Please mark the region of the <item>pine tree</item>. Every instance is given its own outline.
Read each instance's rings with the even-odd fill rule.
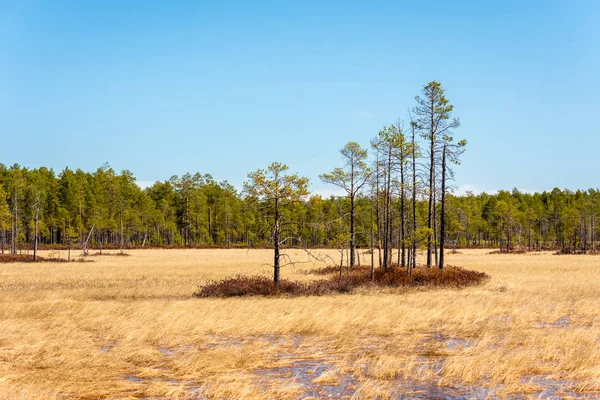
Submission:
[[[272,233],[272,241],[274,249],[274,283],[278,286],[280,279],[280,239],[282,210],[291,205],[291,203],[304,199],[308,194],[308,179],[303,177],[299,177],[298,174],[287,174],[288,166],[278,162],[274,162],[268,166],[266,170],[259,169],[248,174],[249,181],[244,183],[244,190],[248,195],[256,198],[264,204],[266,213],[273,218]]]
[[[366,162],[368,153],[366,149],[361,148],[359,144],[355,142],[349,142],[339,151],[342,155],[345,168],[336,168],[330,173],[320,175],[321,181],[341,187],[347,194],[350,204],[349,241],[350,239],[350,267],[355,266],[356,241],[355,222],[357,217],[356,212],[356,198],[368,180],[371,174]]]
[[[427,237],[427,266],[431,268],[432,262],[431,258],[433,229],[435,229],[434,218],[436,197],[435,196],[435,188],[437,153],[440,147],[439,143],[443,135],[453,129],[457,128],[460,124],[458,120],[452,118],[453,105],[449,103],[445,96],[444,90],[439,82],[433,81],[423,87],[421,96],[416,97],[417,106],[413,110],[415,117],[415,121],[421,129],[421,136],[428,142],[429,162],[428,195],[428,210],[427,227],[429,231]]]

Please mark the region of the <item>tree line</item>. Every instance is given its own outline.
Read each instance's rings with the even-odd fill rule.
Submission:
[[[445,247],[497,247],[503,251],[522,249],[558,249],[566,253],[596,251],[597,215],[600,194],[595,190],[571,192],[567,190],[530,194],[516,190],[487,194],[452,195],[453,165],[458,164],[467,141],[453,139],[460,125],[440,83],[431,82],[424,86],[404,120],[382,128],[366,147],[351,141],[341,148],[341,166],[319,176],[322,181],[340,187],[344,195],[325,198],[318,195],[309,196],[308,179],[289,173],[286,165],[278,162],[250,173],[241,192],[226,181],[216,182],[210,174],[185,174],[141,189],[130,171],[116,172],[107,164],[92,172],[66,168],[58,174],[48,168],[29,169],[15,164],[9,167],[0,164],[0,239],[2,251],[14,253],[42,245],[81,247],[85,252],[88,247],[110,246],[120,248],[148,246],[273,246],[276,250],[274,263],[278,264],[278,246],[335,247],[350,266],[367,263],[355,249],[370,249],[370,264],[374,267],[375,253],[383,269],[395,264],[415,268],[420,251],[425,251],[423,265],[443,267]]]

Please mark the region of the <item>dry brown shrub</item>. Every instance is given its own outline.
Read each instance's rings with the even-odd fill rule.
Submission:
[[[108,256],[131,256],[129,255],[131,254],[122,252],[112,253],[103,252],[105,253],[97,252],[96,252],[94,253],[93,253],[86,255],[92,257],[103,256],[101,257]]]
[[[69,261],[63,258],[48,257],[48,258],[37,256],[37,260],[34,260],[33,255],[29,254],[0,254],[0,263],[26,263],[43,262],[47,262],[64,263]],[[86,260],[82,258],[74,258],[69,262],[94,262],[91,260]]]
[[[496,250],[488,252],[488,254],[492,255],[501,254],[525,254],[530,251],[523,249],[515,249],[508,251],[504,249],[500,250]]]
[[[275,285],[272,279],[260,276],[249,276],[237,275],[236,277],[219,280],[213,280],[202,286],[199,289],[194,295],[197,297],[230,297],[254,295],[271,296],[275,296],[285,294],[300,294],[305,291],[304,285],[298,282],[286,280],[281,280],[279,285]]]
[[[210,281],[198,289],[194,296],[199,297],[273,296],[317,296],[335,293],[350,293],[361,287],[447,287],[457,288],[479,284],[490,278],[487,274],[458,267],[450,266],[444,269],[419,267],[413,270],[411,276],[405,268],[392,267],[387,270],[377,269],[372,280],[370,267],[354,267],[347,276],[338,277],[339,267],[332,266],[314,270],[315,274],[322,275],[332,275],[328,278],[305,283],[282,279],[278,286],[269,278],[262,276],[249,276],[237,275],[236,277]]]

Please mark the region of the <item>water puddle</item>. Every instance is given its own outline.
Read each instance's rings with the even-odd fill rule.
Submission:
[[[269,354],[274,354],[273,364],[266,367],[249,371],[264,392],[268,393],[279,388],[295,390],[295,398],[317,398],[348,399],[360,395],[362,384],[358,379],[362,376],[369,377],[369,357],[356,360],[352,368],[347,368],[347,360],[344,355],[336,353],[336,347],[326,340],[296,335],[256,335],[239,338],[221,337],[214,335],[205,343],[199,346],[183,345],[156,348],[166,357],[174,357],[181,353],[194,350],[228,348],[267,348]],[[534,391],[505,394],[508,388],[503,385],[493,385],[486,381],[473,385],[465,385],[442,378],[445,360],[475,347],[477,340],[450,336],[437,332],[429,335],[418,346],[419,356],[411,360],[415,363],[408,377],[384,379],[390,386],[389,394],[391,399],[438,399],[507,398],[512,399],[535,398],[551,399],[572,398],[600,398],[597,393],[579,393],[575,390],[577,382],[538,376],[527,377],[520,381]],[[206,399],[206,392],[198,383],[166,378],[153,378],[145,379],[135,375],[125,375],[120,378],[142,386],[155,382],[166,383],[171,386],[181,387],[190,398]],[[380,341],[367,339],[357,348],[364,349],[363,353],[385,353],[385,348]],[[542,325],[557,328],[568,327],[572,320],[566,315],[553,322]],[[118,343],[107,343],[100,351],[108,352]]]
[[[104,345],[100,347],[99,351],[102,353],[106,353],[110,351],[120,344],[120,341],[109,341]]]
[[[138,383],[142,383],[146,381],[145,380],[141,378],[134,375],[126,375],[122,376],[122,378],[130,382]]]
[[[356,391],[358,382],[354,375],[349,373],[341,373],[330,363],[326,360],[322,359],[308,359],[295,361],[288,365],[281,366],[256,370],[254,372],[259,378],[261,386],[265,388],[273,387],[275,382],[281,380],[297,385],[301,390],[298,394],[298,398],[312,397],[317,398],[350,398]]]
[[[579,393],[574,390],[575,383],[567,380],[557,380],[547,379],[543,377],[530,377],[521,381],[524,384],[532,383],[541,389],[531,392],[513,393],[508,395],[504,394],[501,396],[495,394],[505,389],[504,385],[487,386],[479,385],[471,385],[439,386],[433,381],[420,382],[401,380],[399,383],[399,387],[395,392],[392,397],[396,399],[430,399],[459,400],[466,399],[503,398],[516,400],[527,398],[546,399],[557,400],[566,398],[581,399],[598,398],[599,393]]]
[[[461,350],[469,348],[475,345],[475,341],[474,340],[455,337],[446,336],[436,332],[432,336],[433,341],[441,343],[446,350]]]
[[[303,343],[303,337],[295,335],[293,336],[261,335],[252,335],[241,338],[222,337],[212,334],[208,336],[209,340],[202,345],[194,346],[187,344],[181,344],[174,346],[160,346],[156,348],[160,353],[166,356],[173,356],[180,352],[188,352],[194,350],[207,350],[222,349],[241,348],[258,343],[263,345],[263,348],[274,346],[286,348],[296,349]]]
[[[171,347],[163,346],[157,347],[157,349],[162,355],[167,356],[173,356],[177,354],[179,352],[183,352],[192,350],[194,347],[190,345],[177,345],[179,346]]]
[[[534,376],[527,378],[523,378],[522,383],[531,383],[543,388],[539,391],[533,394],[538,398],[557,400],[565,398],[583,399],[596,398],[600,398],[600,393],[580,393],[575,390],[576,382],[564,379],[551,379],[541,376]]]
[[[564,316],[553,322],[549,323],[540,321],[537,321],[537,326],[541,328],[566,328],[570,326],[571,322],[571,317],[569,316]]]
[[[471,340],[464,339],[458,338],[449,338],[444,342],[446,349],[451,350],[459,350],[469,348],[473,346],[474,346],[475,342]]]
[[[433,382],[408,382],[404,381],[400,383],[400,388],[392,397],[396,399],[428,399],[451,400],[459,400],[484,399],[492,396],[492,392],[490,388],[480,387],[465,387],[439,386]]]
[[[129,382],[146,386],[153,382],[165,383],[173,387],[180,387],[184,389],[187,394],[198,400],[202,400],[207,399],[202,388],[198,386],[195,382],[188,382],[182,381],[172,378],[142,378],[135,375],[128,374],[120,377]],[[168,399],[167,397],[142,397],[139,399],[150,400]]]

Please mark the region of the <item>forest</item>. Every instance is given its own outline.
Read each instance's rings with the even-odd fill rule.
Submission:
[[[457,164],[466,144],[464,140],[457,141],[450,135],[461,123],[451,115],[453,110],[439,82],[430,82],[417,97],[407,124],[401,121],[383,128],[365,148],[351,141],[341,149],[341,166],[320,176],[322,181],[339,187],[345,195],[326,198],[316,195],[309,196],[307,179],[287,174],[303,181],[300,196],[280,209],[282,246],[350,248],[349,263],[355,264],[355,247],[378,249],[385,266],[392,261],[392,249],[397,248],[397,264],[416,264],[416,251],[427,248],[427,265],[443,264],[443,248],[496,247],[504,252],[553,249],[566,253],[595,252],[600,193],[595,189],[573,191],[556,189],[541,193],[524,193],[517,190],[456,196],[452,194],[453,164]],[[264,205],[271,200],[256,192],[256,177],[287,173],[286,164],[273,163],[268,169],[249,174],[250,181],[239,191],[226,181],[216,182],[210,174],[187,173],[142,189],[137,184],[133,173],[127,170],[116,172],[107,163],[93,172],[66,168],[58,173],[48,168],[29,169],[16,164],[9,167],[0,164],[0,239],[3,253],[7,251],[14,253],[37,246],[108,247],[126,248],[150,246],[221,247],[268,247],[273,241],[273,215]]]
[[[40,244],[57,245],[84,241],[93,226],[90,243],[96,246],[101,243],[127,246],[257,246],[269,244],[270,235],[258,204],[252,198],[244,196],[225,181],[216,183],[209,174],[188,174],[155,184],[143,190],[137,185],[131,171],[116,172],[106,165],[93,172],[66,169],[58,174],[47,168],[29,169],[15,165],[9,168],[0,164],[0,225],[3,249],[10,249],[14,232],[17,247],[31,245],[34,238],[36,212],[39,212],[38,231]],[[561,249],[567,252],[595,250],[600,202],[600,191],[594,189],[573,191],[556,189],[541,193],[524,193],[514,189],[493,194],[467,194],[460,196],[448,195],[446,217],[448,243],[460,247],[501,247],[505,249]],[[343,197],[324,198],[314,195],[284,211],[287,219],[298,222],[287,227],[308,246],[331,246],[340,235],[348,234],[346,219],[350,201]],[[378,235],[377,223],[371,224],[371,215],[381,215],[381,210],[375,208],[378,200],[367,193],[357,196],[357,244],[361,247],[369,247],[371,230]],[[394,237],[399,244],[400,208],[398,196],[393,196],[392,203]],[[427,202],[421,198],[416,202],[417,226],[426,226]],[[412,215],[406,215],[408,231],[412,225]]]

